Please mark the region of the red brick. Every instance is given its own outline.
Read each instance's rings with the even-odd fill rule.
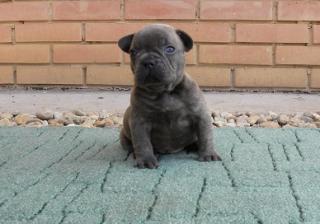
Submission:
[[[198,84],[199,85],[203,87],[230,87],[231,85],[230,70],[229,68],[219,68],[204,66],[193,66],[191,67],[187,67],[186,70],[187,72]]]
[[[180,29],[186,32],[192,37],[195,42],[230,42],[231,40],[231,29],[229,24],[223,23],[222,23],[221,23],[199,22],[201,23],[169,23],[169,24],[174,26],[175,28]]]
[[[0,25],[0,43],[6,43],[11,42],[11,25],[5,24],[4,25]]]
[[[141,29],[142,27],[146,25],[146,23],[90,23],[86,24],[86,41],[109,41],[116,42],[122,37],[129,34],[134,33]]]
[[[14,83],[13,72],[13,68],[10,66],[0,66],[0,84],[12,84]]]
[[[320,19],[320,2],[318,1],[295,1],[292,0],[288,1],[279,1],[278,8],[278,20],[295,21],[319,21]]]
[[[197,0],[174,0],[176,1],[168,0],[159,0],[155,1],[145,0],[125,0],[125,19],[158,19],[156,20],[163,19],[175,19],[180,20],[187,19],[192,20],[190,19],[195,19],[196,11]]]
[[[236,42],[255,42],[276,43],[309,43],[309,35],[308,26],[305,24],[237,24],[236,29]]]
[[[133,75],[129,66],[103,66],[105,65],[98,66],[94,65],[92,66],[88,66],[87,69],[87,84],[90,85],[114,85],[125,86],[129,86],[133,85]]]
[[[320,88],[320,69],[313,69],[311,75],[311,88]]]
[[[32,1],[30,2],[8,2],[0,3],[0,21],[35,21],[40,20],[38,21],[48,20],[49,18],[49,2],[45,1],[44,2],[38,1]]]
[[[74,45],[60,44],[62,45],[55,45],[53,49],[53,61],[56,63],[113,63],[120,62],[120,50],[116,44],[108,44],[82,45],[78,44]]]
[[[81,66],[17,66],[17,84],[63,84],[74,85],[74,84],[78,85],[83,83],[83,79],[82,70]]]
[[[206,0],[201,2],[200,19],[207,20],[272,20],[272,1],[238,1],[230,0],[226,1]]]
[[[53,11],[53,19],[56,20],[113,20],[120,19],[120,0],[109,0],[101,1],[89,0],[87,1],[55,1],[52,3]]]
[[[279,64],[287,64],[306,65],[320,65],[320,47],[314,46],[278,46],[276,50],[276,63]]]
[[[266,88],[264,87],[287,88],[306,88],[307,82],[307,70],[300,68],[236,68],[235,73],[235,87],[254,87],[258,88],[261,87]]]
[[[0,45],[0,63],[49,63],[50,59],[49,58],[49,46],[45,45]]]
[[[319,45],[320,41],[320,25],[314,25],[313,29],[314,29],[313,35],[313,39],[314,43],[318,43]]]
[[[15,28],[16,36],[16,42],[39,42],[46,41],[50,42],[67,41],[81,41],[81,24],[71,23],[34,23],[30,24],[17,24]]]
[[[251,64],[272,65],[272,48],[269,46],[255,46],[219,45],[200,45],[199,62],[202,63],[225,64]]]

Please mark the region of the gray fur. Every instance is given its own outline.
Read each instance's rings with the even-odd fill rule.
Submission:
[[[195,150],[197,150],[199,155],[199,160],[204,161],[220,160],[218,154],[214,151],[211,118],[201,91],[196,83],[184,72],[185,60],[184,53],[192,48],[192,40],[189,35],[180,30],[175,30],[172,26],[156,24],[146,26],[140,31],[134,34],[123,37],[119,41],[119,47],[124,51],[131,54],[131,68],[134,74],[135,83],[131,93],[131,100],[130,105],[127,109],[124,116],[123,128],[120,135],[121,143],[124,149],[134,152],[138,168],[155,168],[159,165],[155,154],[160,153],[173,153],[184,149],[188,146],[193,145]],[[165,53],[165,48],[169,46],[175,47],[175,52],[171,54]]]

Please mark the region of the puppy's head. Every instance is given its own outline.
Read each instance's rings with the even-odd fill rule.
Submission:
[[[180,30],[177,30],[170,26],[159,24],[147,25],[137,33],[125,36],[119,40],[118,45],[126,53],[130,54],[131,62],[131,68],[135,76],[135,85],[141,87],[156,91],[159,90],[171,89],[181,81],[184,74],[184,68],[185,62],[184,53],[192,49],[193,42],[190,36],[186,33]]]

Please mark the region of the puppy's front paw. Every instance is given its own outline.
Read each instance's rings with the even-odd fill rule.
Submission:
[[[213,152],[205,153],[199,155],[199,161],[221,161],[221,157],[214,151]]]
[[[146,168],[153,169],[158,167],[159,165],[157,158],[153,155],[147,155],[149,156],[137,157],[136,158],[136,166],[139,168]]]

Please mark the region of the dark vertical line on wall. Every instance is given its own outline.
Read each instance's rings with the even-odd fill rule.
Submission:
[[[278,19],[278,1],[273,1],[272,14],[272,19],[273,23],[277,23],[276,22]]]
[[[121,0],[120,5],[120,20],[123,21],[125,20],[125,0]]]
[[[314,42],[313,37],[314,32],[313,28],[313,24],[310,22],[308,25],[309,41],[308,45],[313,45]]]
[[[83,81],[82,82],[84,86],[87,86],[87,67],[85,64],[82,68],[83,77]]]
[[[200,12],[201,4],[201,0],[198,0],[196,7],[195,14],[196,21],[199,21],[200,19]]]
[[[14,85],[15,85],[19,84],[17,82],[17,67],[15,64],[13,67],[13,79]]]
[[[311,81],[312,69],[311,68],[307,68],[307,76],[306,85],[306,89],[309,93],[310,92],[311,86]]]
[[[236,23],[232,23],[231,25],[230,23],[231,35],[231,40],[230,38],[231,43],[236,43],[237,40],[236,35]]]
[[[49,13],[48,17],[49,15],[49,21],[52,21],[53,19],[53,13],[52,0],[50,0],[49,5],[49,10],[48,15]]]
[[[86,41],[86,25],[87,24],[83,23],[81,25],[81,41],[84,42]]]
[[[230,84],[231,90],[234,90],[235,88],[235,74],[236,76],[235,72],[235,68],[233,66],[230,70],[230,79],[231,83]]]

